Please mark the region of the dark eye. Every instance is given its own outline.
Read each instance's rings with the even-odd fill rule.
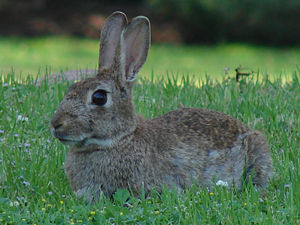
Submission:
[[[103,105],[107,102],[107,92],[104,90],[98,90],[92,94],[92,103],[96,105],[102,106]]]

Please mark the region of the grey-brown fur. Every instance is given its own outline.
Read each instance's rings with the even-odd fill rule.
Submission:
[[[132,97],[132,89],[136,76],[146,59],[150,42],[150,25],[148,19],[144,17],[137,17],[128,25],[126,15],[120,12],[116,12],[107,20],[105,33],[101,35],[101,43],[105,48],[100,47],[100,57],[106,57],[111,58],[113,53],[112,61],[101,59],[97,76],[74,84],[70,88],[51,121],[53,135],[58,138],[64,143],[71,145],[65,164],[65,170],[72,188],[78,197],[84,197],[88,201],[94,201],[102,192],[109,197],[119,188],[128,188],[137,196],[143,187],[148,194],[153,188],[160,191],[163,185],[180,190],[190,186],[194,183],[208,187],[214,185],[216,181],[221,180],[228,183],[229,187],[235,186],[240,188],[242,183],[242,176],[245,171],[248,179],[252,173],[252,180],[255,185],[265,187],[272,175],[272,161],[266,140],[260,132],[250,129],[237,120],[223,113],[206,109],[182,108],[150,120],[145,119],[135,113]],[[98,89],[107,91],[108,100],[106,104],[102,106],[95,105],[90,98]],[[112,31],[121,30],[120,32],[109,32]]]

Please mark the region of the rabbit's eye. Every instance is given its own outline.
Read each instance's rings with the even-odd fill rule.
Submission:
[[[97,90],[97,91],[93,93],[92,98],[92,103],[96,105],[102,106],[103,105],[107,102],[107,92],[104,90]]]

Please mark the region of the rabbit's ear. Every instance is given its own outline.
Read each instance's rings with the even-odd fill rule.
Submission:
[[[98,71],[108,69],[110,69],[114,63],[114,58],[116,54],[116,49],[119,47],[121,34],[123,30],[126,26],[128,22],[125,14],[121,12],[117,11],[110,16],[109,16],[104,25],[101,31],[100,42],[100,47],[99,60]]]
[[[136,78],[138,72],[141,68],[145,62],[147,57],[150,44],[150,24],[149,19],[143,16],[139,16],[134,18],[130,24],[123,30],[121,37],[121,59],[120,57],[122,73],[125,77],[126,81],[134,81]]]

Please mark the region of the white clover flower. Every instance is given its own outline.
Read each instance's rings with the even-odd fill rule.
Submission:
[[[20,202],[26,202],[28,201],[24,198],[26,197],[21,197],[17,196],[16,199]]]
[[[24,145],[25,147],[29,147],[31,145],[29,143],[25,143]]]
[[[18,121],[23,121],[28,122],[28,117],[22,116],[23,115],[18,115],[17,120]]]
[[[0,130],[1,135],[3,132],[4,134],[4,130]]]
[[[18,207],[20,204],[18,201],[13,201],[15,202],[10,202],[10,206],[13,207],[14,206]]]
[[[226,181],[218,180],[216,184],[217,186],[221,186],[226,187],[228,186],[228,182]]]
[[[8,87],[10,85],[8,83],[4,83],[3,86],[4,87]]]
[[[30,186],[30,183],[24,180],[22,183],[27,187]]]

